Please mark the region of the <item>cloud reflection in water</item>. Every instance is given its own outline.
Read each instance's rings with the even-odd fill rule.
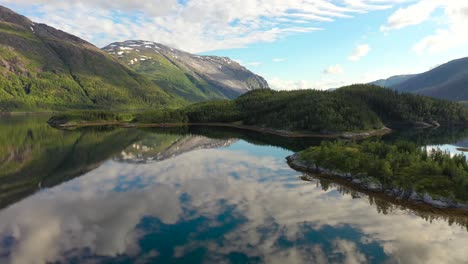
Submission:
[[[3,240],[0,257],[13,263],[43,263],[48,261],[97,260],[112,258],[130,262],[135,258],[157,259],[163,262],[172,259],[206,262],[221,262],[314,263],[338,262],[351,263],[383,262],[394,263],[459,263],[468,259],[468,252],[463,245],[468,245],[468,232],[459,226],[449,226],[444,220],[435,220],[431,223],[405,210],[394,210],[389,214],[379,214],[366,197],[354,199],[349,195],[342,195],[333,187],[324,192],[319,185],[299,180],[300,174],[290,169],[283,159],[289,152],[277,148],[251,145],[241,141],[228,148],[192,151],[160,162],[144,164],[121,163],[110,161],[81,177],[51,189],[45,190],[0,212],[0,236]]]

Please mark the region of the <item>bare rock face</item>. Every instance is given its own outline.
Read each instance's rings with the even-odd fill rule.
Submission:
[[[147,73],[156,76],[158,70],[163,71],[162,67],[172,67],[174,71],[181,71],[191,82],[206,84],[203,88],[198,85],[200,89],[204,88],[216,93],[221,93],[226,98],[233,98],[251,90],[269,88],[268,84],[264,78],[253,73],[238,63],[226,57],[208,56],[201,56],[192,54],[163,45],[155,42],[136,40],[128,40],[130,41],[112,43],[102,49],[132,67],[137,69],[140,73]],[[146,67],[139,71],[141,64],[155,64],[159,67],[152,67],[153,72],[148,70],[152,68]]]

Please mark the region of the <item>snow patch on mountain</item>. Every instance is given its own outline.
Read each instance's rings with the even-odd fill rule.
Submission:
[[[227,57],[205,56],[191,54],[156,42],[135,40],[113,43],[102,49],[110,54],[116,53],[124,57],[133,56],[129,63],[131,65],[137,64],[143,61],[152,60],[160,63],[160,59],[167,60],[176,68],[180,69],[198,79],[203,79],[215,87],[227,91],[231,94],[241,94],[254,89],[268,88],[268,83],[261,77],[251,72],[243,66]],[[144,60],[132,58],[136,56],[146,59]]]

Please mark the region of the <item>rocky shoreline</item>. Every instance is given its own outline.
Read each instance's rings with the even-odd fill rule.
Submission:
[[[343,173],[320,167],[312,163],[303,161],[297,153],[286,158],[290,167],[298,171],[309,173],[322,174],[344,180],[358,189],[370,192],[382,194],[390,198],[416,204],[423,204],[440,209],[456,209],[468,211],[468,203],[461,203],[445,198],[440,198],[436,199],[427,194],[419,194],[413,190],[409,191],[398,188],[386,188],[381,183],[370,177],[358,177],[349,173]]]

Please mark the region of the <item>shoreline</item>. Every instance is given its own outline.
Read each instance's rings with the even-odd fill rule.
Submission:
[[[50,124],[59,129],[70,129],[86,127],[105,126],[109,125],[114,126],[118,126],[124,128],[167,128],[189,126],[223,127],[233,128],[280,136],[291,138],[327,138],[334,139],[332,138],[354,139],[359,140],[377,136],[382,136],[390,133],[393,131],[386,127],[380,129],[358,132],[346,132],[334,134],[319,134],[299,132],[294,132],[269,128],[253,126],[224,123],[169,123],[149,124],[129,123],[114,121],[107,122],[92,122],[76,123],[54,124]]]
[[[424,207],[428,210],[435,210],[443,212],[449,212],[461,214],[467,216],[468,214],[468,203],[459,203],[446,198],[433,199],[429,194],[419,194],[414,191],[408,191],[397,188],[385,188],[379,183],[374,182],[369,179],[360,179],[349,173],[343,173],[320,167],[315,164],[303,161],[297,153],[287,157],[286,158],[288,165],[293,169],[300,172],[314,174],[318,174],[331,180],[335,180],[341,184],[351,187],[365,193],[380,196],[388,200],[393,203],[401,205],[406,205]]]
[[[38,115],[50,115],[56,113],[53,111],[47,111],[31,112],[25,111],[23,112],[0,112],[0,117],[17,116]]]

